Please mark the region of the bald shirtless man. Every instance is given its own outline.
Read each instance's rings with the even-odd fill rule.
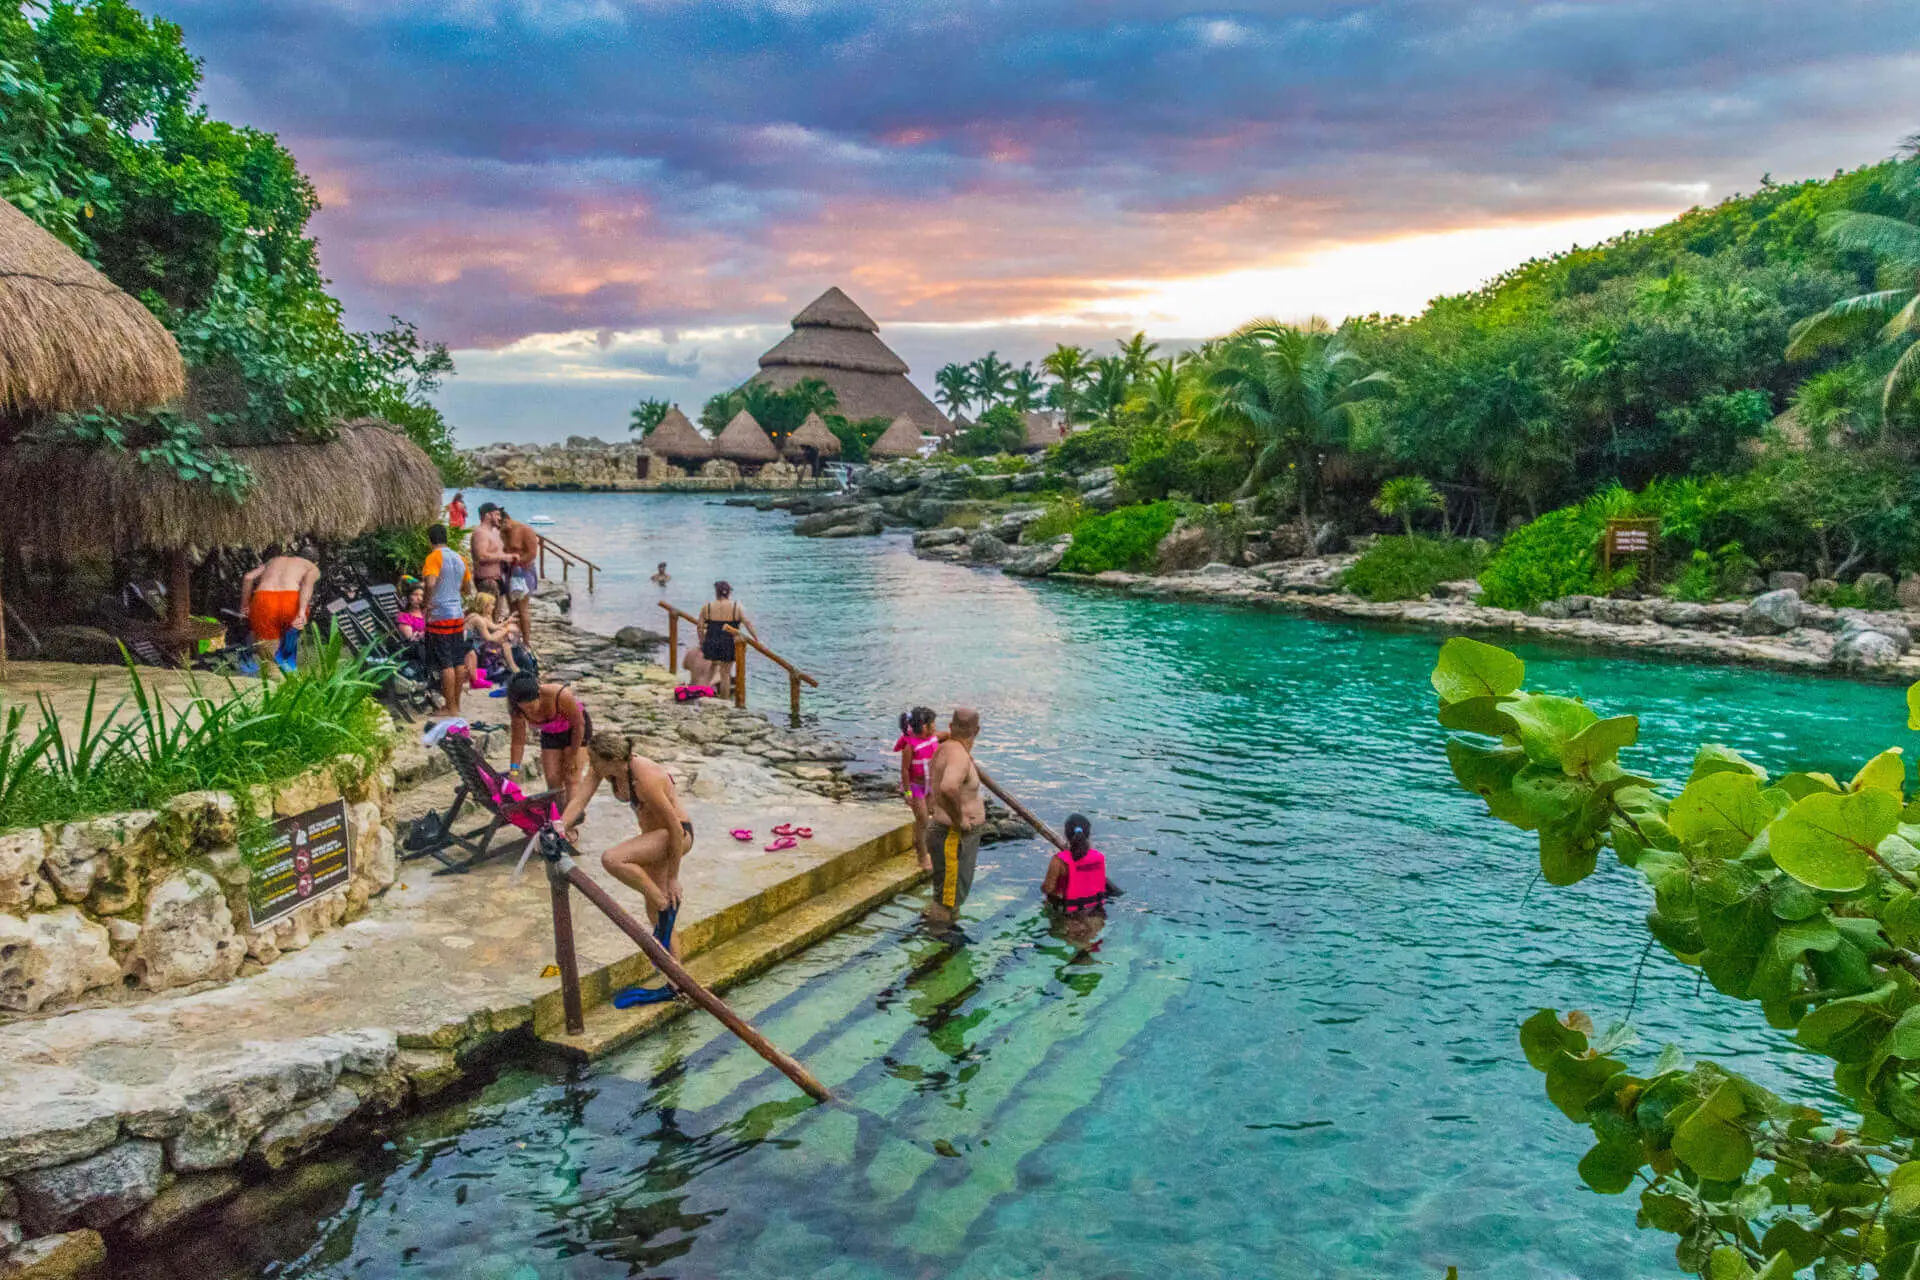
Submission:
[[[937,920],[952,921],[970,893],[986,816],[979,775],[971,756],[981,726],[978,711],[960,706],[950,716],[948,739],[937,750],[929,766],[930,811],[927,845],[933,861],[934,900],[929,914]]]
[[[673,928],[682,900],[680,866],[693,841],[693,827],[670,773],[656,762],[637,753],[631,739],[606,729],[595,732],[587,746],[585,766],[578,780],[568,780],[570,798],[560,823],[570,840],[577,840],[579,825],[589,802],[604,780],[617,799],[631,808],[639,834],[614,844],[601,856],[604,869],[623,884],[641,894],[656,938],[674,954],[680,953],[673,939]]]
[[[296,671],[299,634],[307,624],[312,596],[320,572],[315,562],[296,554],[282,554],[274,547],[264,563],[243,576],[240,611],[248,620],[256,648],[262,681],[267,681],[276,665],[285,673]]]

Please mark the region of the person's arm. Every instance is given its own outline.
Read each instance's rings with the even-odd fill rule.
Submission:
[[[585,745],[586,718],[584,709],[577,696],[567,691],[564,695],[572,705],[568,714],[571,725],[570,746],[576,749]]]
[[[293,628],[297,630],[304,629],[308,622],[312,597],[319,575],[318,567],[309,563],[302,576],[296,613],[292,623]]]
[[[1050,858],[1043,880],[1042,890],[1044,895],[1049,897],[1058,896],[1059,884],[1065,873],[1065,866],[1057,854]]]
[[[757,633],[752,622],[744,613],[740,611],[737,626],[757,641],[758,639]]]
[[[520,770],[525,751],[527,735],[526,722],[524,717],[516,707],[509,712],[510,726],[510,772],[516,772]]]
[[[598,779],[592,776],[592,765],[583,766],[581,777],[569,789],[570,799],[558,823],[571,841],[575,837],[578,825],[598,785]]]
[[[261,565],[243,575],[239,611],[244,618],[250,614],[250,606],[258,582],[264,572],[265,566]]]
[[[943,815],[957,823],[961,821],[963,814],[962,797],[965,770],[949,766],[941,771],[941,778],[937,792],[941,805]],[[936,753],[935,762],[940,758]]]
[[[909,745],[901,751],[900,787],[904,795],[909,792],[911,784],[912,749]]]

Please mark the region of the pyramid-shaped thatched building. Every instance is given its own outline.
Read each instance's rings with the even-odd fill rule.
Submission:
[[[951,434],[954,425],[906,376],[910,369],[878,336],[878,325],[838,287],[829,288],[792,319],[792,333],[759,358],[760,371],[754,379],[784,391],[805,378],[818,378],[834,389],[838,398],[837,412],[852,421],[871,417],[906,418],[923,432],[936,435]]]

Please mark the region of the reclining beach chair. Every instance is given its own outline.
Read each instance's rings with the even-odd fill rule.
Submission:
[[[366,599],[345,600],[336,598],[326,603],[327,616],[349,649],[381,674],[379,696],[403,720],[411,722],[412,712],[430,710],[432,703],[424,663],[417,646],[384,639],[378,634],[372,607]]]
[[[484,758],[464,722],[452,720],[439,727],[437,744],[453,765],[460,782],[453,799],[444,813],[432,813],[414,821],[401,842],[400,859],[432,857],[443,865],[436,875],[463,872],[490,856],[495,838],[509,826],[531,837],[559,818],[558,791],[549,790],[530,796],[523,795],[517,782],[494,769]],[[454,829],[469,801],[489,816],[486,823],[462,833]],[[466,857],[454,857],[452,850],[464,851]]]

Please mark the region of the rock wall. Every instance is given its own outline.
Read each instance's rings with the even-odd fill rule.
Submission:
[[[353,846],[353,876],[344,888],[322,894],[258,929],[251,928],[248,907],[249,868],[237,845],[239,807],[231,794],[199,791],[176,796],[158,811],[137,811],[0,834],[0,1018],[48,1012],[81,1002],[122,1001],[194,984],[227,982],[307,946],[312,937],[365,914],[369,900],[393,883],[397,871],[391,819],[393,781],[390,770],[367,772],[357,760],[344,769],[325,764],[253,799],[259,813],[288,817],[345,797]],[[343,792],[336,776],[368,775]]]
[[[637,442],[607,442],[594,438],[574,436],[561,445],[492,444],[463,452],[475,472],[475,486],[503,490],[550,491],[695,491],[788,490],[823,486],[800,468],[783,460],[764,465],[745,477],[738,463],[723,459],[709,460],[693,473],[656,459],[656,474],[644,480],[641,476],[644,448]]]

